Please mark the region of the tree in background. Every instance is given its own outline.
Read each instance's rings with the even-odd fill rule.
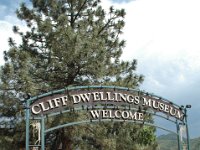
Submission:
[[[1,96],[0,101],[2,124],[9,125],[10,129],[6,127],[1,134],[4,134],[2,141],[9,143],[11,147],[20,147],[25,139],[24,132],[24,120],[23,107],[20,102],[25,99],[21,96],[28,93],[33,96],[69,86],[82,85],[110,85],[123,86],[131,88],[138,88],[144,77],[135,73],[137,63],[135,59],[131,62],[119,60],[126,42],[120,39],[124,25],[125,9],[118,10],[111,7],[107,13],[100,5],[100,0],[31,0],[33,7],[27,7],[24,2],[16,12],[18,18],[25,22],[29,30],[25,33],[20,31],[17,26],[13,26],[13,31],[21,36],[22,43],[18,46],[12,38],[9,39],[10,50],[4,52],[5,63],[1,68],[0,82]],[[58,130],[51,134],[46,136],[46,140],[49,141],[49,148],[53,150],[57,149],[62,142],[62,149],[74,149],[78,147],[82,149],[140,149],[138,147],[142,145],[150,148],[155,143],[154,128],[148,127],[143,128],[137,125],[122,123],[101,123],[97,125],[73,127]],[[48,123],[53,124],[66,121],[72,120],[81,116],[74,113],[64,117],[58,117]]]

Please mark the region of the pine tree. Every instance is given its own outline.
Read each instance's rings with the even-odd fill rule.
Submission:
[[[12,38],[9,39],[10,50],[4,52],[5,63],[1,68],[1,102],[0,107],[2,108],[1,115],[4,120],[4,124],[9,124],[12,128],[9,132],[8,137],[14,135],[11,139],[11,146],[18,148],[25,138],[14,132],[19,129],[22,134],[24,131],[23,120],[20,116],[24,116],[21,102],[23,99],[22,95],[29,93],[32,96],[42,94],[57,89],[69,86],[82,85],[111,85],[122,86],[132,88],[137,88],[143,82],[143,76],[135,73],[137,63],[136,59],[131,62],[119,60],[126,42],[120,39],[124,25],[125,9],[120,10],[111,7],[107,13],[100,4],[100,0],[31,0],[33,6],[28,8],[24,2],[16,12],[18,18],[25,22],[29,30],[24,33],[16,26],[13,27],[13,31],[21,36],[22,43],[18,46]],[[118,124],[103,123],[98,125],[91,125],[91,130],[86,126],[82,126],[83,130],[80,131],[75,127],[68,128],[59,130],[53,133],[55,138],[51,139],[51,135],[47,135],[52,144],[50,144],[51,149],[57,149],[61,142],[64,149],[73,149],[77,145],[83,149],[113,149],[114,146],[117,149],[133,149],[133,144],[150,145],[154,143],[155,139],[152,127],[145,130],[139,126],[122,123]],[[150,139],[142,140],[132,143],[139,135],[143,136],[149,134]],[[61,122],[62,117],[60,117],[50,123]],[[77,117],[70,114],[67,118]],[[121,131],[123,126],[127,130]],[[82,138],[79,141],[77,137]],[[120,138],[125,135],[124,139]]]

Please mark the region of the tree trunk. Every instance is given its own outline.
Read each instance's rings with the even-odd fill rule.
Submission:
[[[70,135],[70,128],[69,131],[68,129],[69,133],[68,135],[65,135],[65,131],[63,127],[61,134],[62,149],[63,150],[72,150],[72,140],[70,138],[71,133]]]

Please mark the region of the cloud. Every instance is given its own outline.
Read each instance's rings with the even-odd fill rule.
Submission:
[[[0,14],[3,14],[4,14],[7,7],[4,5],[0,5]],[[1,15],[1,16],[2,16],[3,15]]]
[[[200,81],[200,41],[199,43],[200,35],[200,10],[198,7],[200,4],[199,0],[145,0],[138,0],[136,1],[131,1],[128,3],[112,3],[104,2],[104,4],[113,5],[118,8],[125,8],[127,13],[125,21],[126,25],[124,31],[123,38],[127,41],[127,45],[122,56],[122,59],[127,60],[131,60],[135,57],[138,61],[138,73],[145,75],[145,80],[141,88],[147,91],[168,99],[180,105],[192,104],[192,108],[189,112],[189,119],[192,123],[191,130],[192,137],[199,136],[200,130],[194,127],[200,124],[196,116],[200,116],[200,103],[198,103],[200,87],[199,85]]]
[[[4,0],[0,1],[0,19],[3,20],[4,20],[6,16],[9,16],[14,14],[16,10],[20,3],[20,1],[7,0]]]

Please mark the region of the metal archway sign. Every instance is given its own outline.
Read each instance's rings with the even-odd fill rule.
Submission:
[[[116,122],[123,121],[154,126],[173,133],[177,135],[178,142],[178,146],[179,150],[181,150],[180,133],[180,125],[185,125],[187,133],[187,140],[188,150],[189,150],[189,136],[188,131],[186,109],[177,105],[170,101],[162,98],[158,96],[141,91],[133,89],[123,87],[107,86],[78,86],[76,87],[68,87],[60,90],[54,91],[31,98],[26,101],[26,150],[29,150],[30,146],[40,146],[42,150],[46,149],[45,148],[45,134],[54,130],[65,127],[75,125],[86,123],[94,123],[100,121],[114,121]],[[67,113],[75,110],[78,111],[85,111],[88,116],[84,120],[66,123],[54,127],[46,128],[45,123],[45,118],[52,117],[58,115],[62,113]],[[175,124],[177,128],[176,132],[166,128],[147,122],[144,118],[145,114],[150,114],[167,120]],[[35,119],[40,120],[40,126],[39,130],[40,136],[39,141],[40,145],[30,145],[30,120]]]

